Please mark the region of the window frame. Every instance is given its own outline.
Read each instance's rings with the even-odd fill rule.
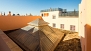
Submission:
[[[49,13],[44,13],[44,17],[48,17],[49,15]]]
[[[64,29],[64,24],[60,24],[60,28],[63,29]]]
[[[56,16],[54,15],[53,14],[52,19],[56,19]]]
[[[75,25],[70,25],[70,29],[71,31],[75,31]]]
[[[57,24],[53,23],[53,27],[56,27],[56,25]]]
[[[44,16],[42,12],[41,16],[43,17]]]

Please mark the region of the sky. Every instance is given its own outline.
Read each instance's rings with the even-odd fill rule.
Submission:
[[[73,9],[79,10],[79,7],[78,7],[81,2],[81,0],[0,0],[0,12],[3,12],[1,13],[5,12],[7,15],[8,11],[11,11],[12,15],[14,12],[14,14],[18,14],[19,13],[21,15],[26,15],[26,13],[29,14],[31,13],[33,15],[39,15],[41,10],[49,9],[50,7],[53,8],[60,8],[67,9],[69,11],[75,10]]]

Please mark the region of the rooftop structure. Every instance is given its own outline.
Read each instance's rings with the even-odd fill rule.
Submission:
[[[79,14],[78,13],[80,12],[75,10],[75,9],[72,11],[67,11],[67,9],[63,9],[59,8],[61,9],[58,8],[52,11],[40,12],[40,14],[45,21],[51,24],[48,24],[52,27],[59,28],[57,29],[69,30],[73,31],[78,32],[78,26]],[[51,7],[51,9],[52,9],[52,8]]]
[[[8,36],[18,44],[23,50],[28,51],[54,51],[54,50],[60,41],[60,39],[61,41],[64,35],[62,32],[58,31],[54,31],[53,28],[52,29],[49,25],[48,27],[48,23],[44,21],[42,20],[44,19],[37,19],[33,21],[27,24],[29,24],[29,25],[17,30],[13,31],[9,33],[8,32]]]
[[[40,18],[39,17],[30,19],[29,17],[25,18],[22,15],[21,19],[20,16],[17,18],[16,18],[12,16],[6,16],[8,17],[1,16],[0,21],[1,22],[0,25],[0,29],[4,31],[16,29],[19,29],[14,31],[13,31],[8,34],[9,37],[13,40],[20,46],[25,50],[35,50],[35,49],[43,51],[45,51],[43,50],[48,51],[53,50],[56,46],[56,45],[54,46],[55,43],[59,43],[56,41],[59,40],[59,37],[61,37],[60,40],[61,40],[62,37],[61,36],[60,34],[61,34],[60,32],[56,33],[46,24],[39,25],[39,23],[38,23],[40,20],[36,18]],[[84,3],[83,5],[83,1],[79,6],[80,10],[80,13],[79,11],[70,11],[65,10],[65,11],[62,9],[56,8],[58,9],[53,9],[51,8],[47,10],[43,10],[41,11],[43,15],[43,19],[52,24],[49,25],[52,26],[53,24],[53,27],[60,28],[61,26],[61,29],[66,29],[74,31],[77,31],[78,33],[78,19],[79,21],[79,30],[81,38],[82,43],[81,41],[83,51],[84,51],[85,48],[85,51],[91,51],[90,46],[91,46],[90,44],[91,26],[90,27],[91,23],[90,18],[91,14],[90,14],[91,12],[89,7],[91,6],[89,5],[90,3],[89,0],[88,1],[87,3],[86,1],[87,7],[88,8],[83,7]],[[80,16],[80,18],[74,18],[72,17],[68,18],[66,17],[66,19],[64,16],[72,16],[76,15],[74,14],[78,15],[78,12],[79,12]],[[35,21],[31,23],[31,21],[34,21],[32,20],[37,20]],[[57,12],[51,12],[53,11],[59,11]],[[28,25],[28,27],[26,23],[30,24]],[[45,44],[46,42],[48,45],[48,46]],[[59,18],[59,17],[62,17],[60,19]],[[11,14],[10,11],[9,14]],[[87,11],[88,13],[88,14],[86,13]],[[85,29],[85,34],[84,32]],[[62,36],[64,35],[63,33]],[[89,4],[87,4],[88,2]],[[64,17],[63,19],[62,16],[63,17]],[[84,16],[85,18],[83,18]],[[86,20],[84,19],[86,18]],[[85,1],[84,2],[85,4]],[[61,11],[63,12],[60,12]],[[46,13],[48,14],[45,14]],[[47,16],[44,16],[45,15]]]
[[[5,12],[1,11],[0,16],[34,16],[32,14],[28,15],[29,14],[23,15],[18,14],[20,13],[14,14],[15,13],[12,14],[10,10],[7,15],[6,13],[5,15]]]
[[[57,8],[51,8],[49,9],[39,11],[42,12],[47,12],[58,11],[59,13],[59,17],[64,16],[78,16],[79,15],[79,11],[76,11],[75,9],[72,11],[67,11],[67,9]]]
[[[79,11],[68,11],[66,12],[62,12],[58,15],[61,17],[62,16],[79,16]]]
[[[51,8],[49,9],[41,10],[41,12],[45,12],[56,11],[62,11],[64,9],[60,8]]]

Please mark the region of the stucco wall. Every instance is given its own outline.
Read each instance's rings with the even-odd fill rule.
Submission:
[[[45,17],[44,16],[42,17],[45,21],[51,23],[49,25],[53,27],[53,23],[57,24],[55,25],[57,26],[55,27],[60,29],[60,24],[64,24],[64,29],[66,30],[70,30],[70,25],[75,25],[75,31],[78,32],[78,25],[79,21],[78,23],[78,17],[72,16],[71,18],[70,16],[64,17],[61,16],[60,18],[59,15],[60,11],[52,11],[50,12],[41,12],[40,15],[43,13],[49,13],[49,16]],[[53,15],[57,16],[55,17],[57,18],[53,19]]]
[[[49,16],[45,16],[51,18],[52,18],[53,15],[55,15],[58,19],[59,15],[59,11],[52,11],[48,12],[41,12],[40,15],[45,13],[49,13]],[[43,15],[43,17],[44,17],[44,16]]]
[[[79,33],[81,37],[82,51],[91,51],[91,0],[82,0],[82,1],[79,7],[80,7],[80,12],[82,12],[80,15],[80,19],[78,20],[82,22],[82,25],[81,23],[79,29],[80,33]],[[85,23],[85,27],[84,25]],[[81,31],[80,32],[80,30],[81,30]]]
[[[91,51],[91,0],[85,0],[86,2],[85,6],[86,4],[86,23],[87,25],[86,28],[87,26],[86,31],[86,35],[85,33],[86,37],[86,51]]]
[[[86,41],[85,32],[86,19],[85,14],[86,16],[84,5],[85,7],[84,3],[86,2],[82,1],[80,5],[79,3],[79,36],[82,38],[80,39],[81,43],[82,51],[85,51],[86,49],[86,44],[84,43],[86,43],[85,39]]]
[[[4,31],[15,29],[16,29],[26,26],[28,22],[30,22],[38,18],[41,18],[41,16],[0,16],[0,29]]]
[[[75,25],[75,31],[78,32],[78,18],[70,18],[72,17],[64,18],[65,17],[60,18],[56,19],[58,18],[54,19],[51,18],[50,20],[50,18],[43,17],[44,20],[50,23],[49,25],[53,27],[53,23],[57,24],[55,25],[57,26],[55,27],[60,29],[60,24],[64,24],[64,29],[66,30],[70,30],[70,25]]]
[[[55,11],[51,12],[42,12],[39,14],[45,13],[49,13],[49,16],[47,17],[42,16],[44,17],[42,17],[45,21],[51,23],[49,25],[53,27],[53,23],[57,24],[55,25],[57,26],[55,27],[60,29],[60,24],[64,24],[64,29],[66,30],[70,30],[70,25],[75,25],[76,28],[75,29],[76,32],[78,32],[78,17],[73,16],[73,17],[68,16],[66,17],[59,17],[59,11]],[[55,17],[57,18],[53,19],[53,15],[57,16]]]

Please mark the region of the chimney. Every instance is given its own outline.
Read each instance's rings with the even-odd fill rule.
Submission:
[[[5,13],[4,11],[4,15],[5,17]]]
[[[52,8],[50,6],[50,11],[52,11]]]
[[[11,16],[11,12],[10,10],[8,16]]]
[[[2,11],[0,15],[1,17],[2,15]]]
[[[26,15],[27,17],[27,12]]]

